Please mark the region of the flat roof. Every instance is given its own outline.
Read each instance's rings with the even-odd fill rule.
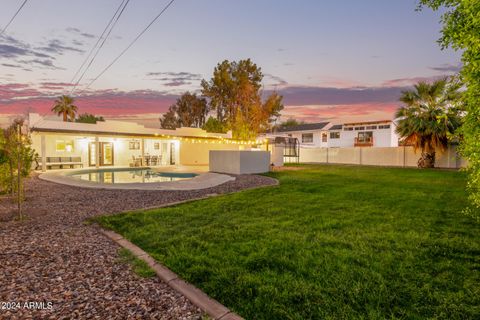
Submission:
[[[364,121],[360,122],[344,123],[344,125],[362,125],[373,124],[386,123],[386,122],[390,123],[393,121],[391,120],[380,120],[376,121]]]

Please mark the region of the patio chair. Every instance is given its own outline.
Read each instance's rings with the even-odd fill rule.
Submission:
[[[157,166],[158,160],[158,156],[152,156],[150,160],[150,165],[153,166]]]

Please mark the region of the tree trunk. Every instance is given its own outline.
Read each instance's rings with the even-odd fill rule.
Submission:
[[[417,164],[419,168],[434,168],[435,162],[435,151],[431,152],[422,152],[421,157],[418,161]]]
[[[63,115],[63,121],[66,122],[68,121],[67,115],[68,116],[66,112],[64,112]]]

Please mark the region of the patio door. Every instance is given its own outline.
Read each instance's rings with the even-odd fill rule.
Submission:
[[[114,148],[112,142],[99,142],[99,166],[114,166]],[[92,142],[89,145],[89,166],[96,166],[96,159],[97,161],[96,152],[96,143]]]

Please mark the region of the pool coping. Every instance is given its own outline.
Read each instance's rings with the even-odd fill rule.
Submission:
[[[38,176],[40,179],[55,183],[84,188],[106,189],[125,190],[153,190],[174,191],[199,190],[214,187],[227,182],[237,179],[231,175],[209,172],[194,172],[198,175],[190,179],[162,182],[140,183],[125,183],[113,184],[93,182],[77,179],[68,176],[69,173],[76,172],[89,171],[92,169],[65,169],[67,170],[55,171],[51,171],[42,173]],[[128,167],[120,167],[116,169],[131,169]]]

